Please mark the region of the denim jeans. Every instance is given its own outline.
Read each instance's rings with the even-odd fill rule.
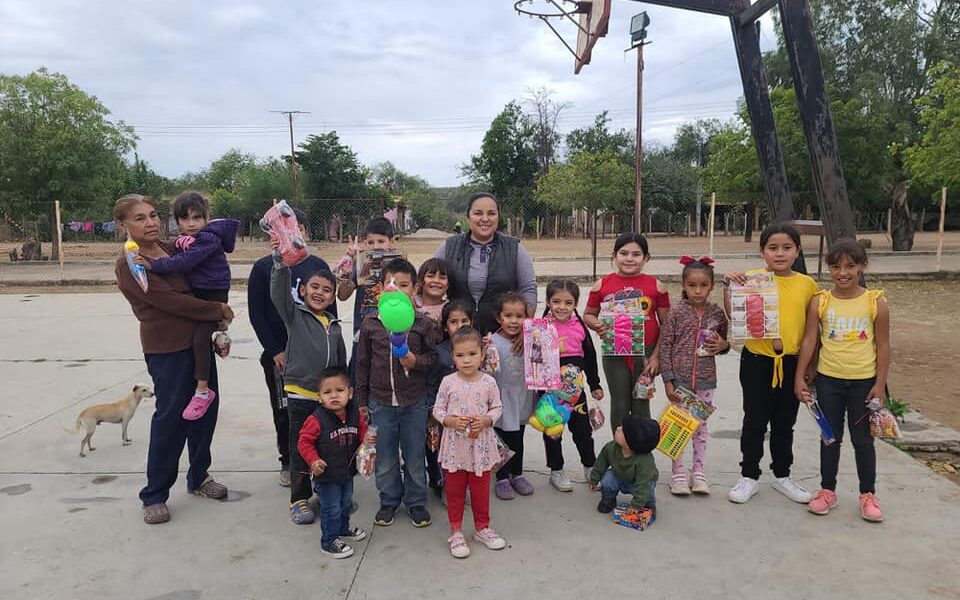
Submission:
[[[313,482],[313,490],[317,495],[320,507],[320,519],[322,535],[321,542],[322,549],[330,550],[334,540],[349,530],[349,526],[353,492],[353,477],[345,481],[335,482]]]
[[[634,483],[630,481],[621,481],[616,475],[612,469],[608,469],[601,479],[600,484],[602,497],[607,498],[616,498],[618,493],[633,495]],[[651,480],[649,486],[649,495],[647,500],[644,505],[645,508],[656,509],[656,503],[655,492],[656,480]]]
[[[369,406],[372,423],[377,429],[375,477],[381,506],[396,508],[402,503],[408,508],[424,507],[427,500],[427,491],[425,467],[425,443],[428,403],[426,398],[421,398],[417,403],[406,407],[383,405],[371,400]],[[400,455],[401,451],[403,455],[403,478],[400,469]]]

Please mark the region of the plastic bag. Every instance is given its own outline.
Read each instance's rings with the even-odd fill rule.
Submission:
[[[638,377],[633,389],[633,398],[639,400],[651,400],[655,397],[656,387],[653,378],[645,374],[643,374]]]
[[[888,438],[896,439],[901,437],[901,433],[899,427],[896,417],[887,408],[883,408],[871,412],[869,416],[869,422],[870,432],[873,437]]]
[[[375,473],[376,451],[376,443],[364,440],[361,444],[357,451],[356,460],[356,465],[358,473],[362,476],[368,479]],[[371,424],[368,429],[368,435],[376,436],[377,427]]]
[[[509,448],[503,440],[495,432],[494,434],[498,461],[492,466],[492,471],[496,471],[503,467],[515,454],[515,452]]]
[[[587,400],[588,408],[588,417],[591,430],[595,432],[602,428],[605,423],[605,416],[598,402]]]
[[[431,452],[435,452],[439,449],[440,445],[442,430],[441,424],[431,417],[428,421],[427,428],[427,447]]]

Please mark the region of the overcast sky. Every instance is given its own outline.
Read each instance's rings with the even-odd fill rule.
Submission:
[[[529,88],[543,86],[556,90],[556,99],[572,104],[561,117],[562,132],[586,125],[603,109],[609,110],[616,126],[635,128],[635,56],[622,52],[629,44],[629,19],[644,9],[651,17],[646,55],[644,140],[669,142],[677,125],[703,117],[730,118],[741,91],[728,19],[621,0],[615,0],[608,36],[597,44],[591,64],[575,77],[572,56],[542,22],[516,15],[512,0],[324,0],[165,2],[45,0],[0,0],[0,73],[22,75],[42,66],[64,73],[74,83],[98,97],[115,115],[137,129],[140,155],[165,176],[200,170],[232,146],[263,156],[290,153],[286,119],[270,110],[310,110],[295,120],[296,140],[334,128],[367,165],[387,160],[440,186],[460,184],[459,167],[477,152],[489,123],[510,99],[523,98]],[[763,22],[763,47],[773,47],[775,36],[768,16]],[[557,27],[573,43],[577,28],[560,22]]]

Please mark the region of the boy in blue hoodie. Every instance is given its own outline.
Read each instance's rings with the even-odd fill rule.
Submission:
[[[166,258],[153,259],[139,258],[138,262],[148,269],[160,274],[180,273],[185,275],[196,298],[227,303],[231,280],[231,274],[225,253],[233,252],[240,223],[233,219],[221,219],[209,220],[209,206],[207,200],[198,193],[189,191],[181,194],[174,200],[173,211],[181,234],[174,243],[179,253]],[[194,395],[182,414],[184,419],[197,420],[205,414],[217,394],[208,387],[212,357],[211,341],[217,331],[218,323],[197,323],[193,334],[194,372],[197,385]],[[230,341],[226,333],[218,333],[216,341],[217,352],[222,356],[228,355]]]

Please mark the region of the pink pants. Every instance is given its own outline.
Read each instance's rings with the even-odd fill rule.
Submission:
[[[677,460],[673,461],[672,470],[673,475],[685,475],[685,470],[683,464],[684,457],[687,453],[687,449],[692,445],[693,449],[693,472],[703,472],[705,455],[708,435],[708,429],[707,422],[703,422],[695,432],[691,441]],[[708,390],[697,390],[697,392],[707,405],[714,406],[713,399],[715,390],[710,389]]]

